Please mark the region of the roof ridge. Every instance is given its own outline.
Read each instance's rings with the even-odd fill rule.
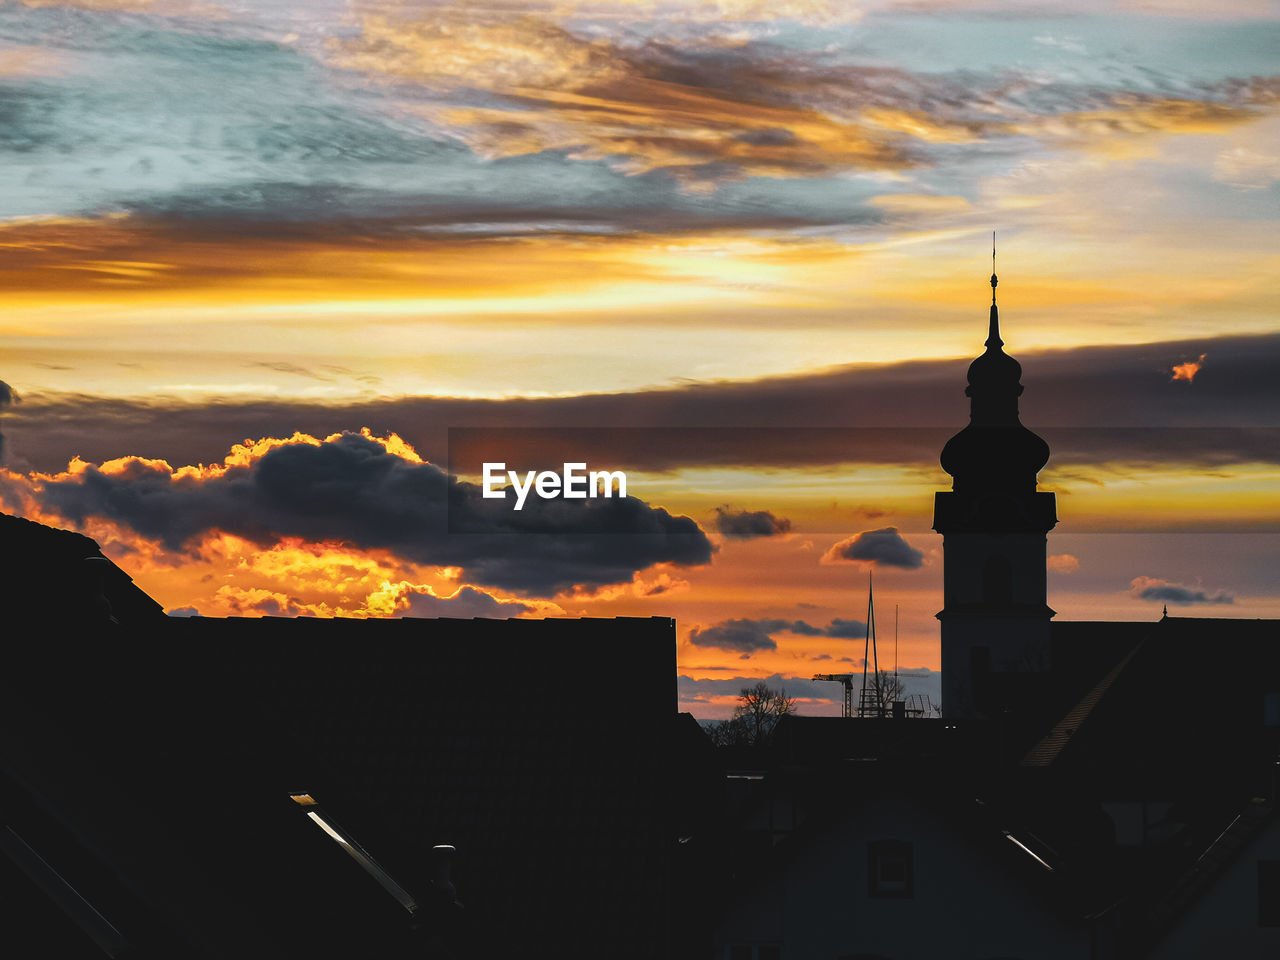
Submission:
[[[1088,718],[1094,708],[1119,676],[1125,667],[1146,641],[1141,639],[1110,671],[1089,690],[1047,734],[1030,749],[1020,762],[1020,766],[1050,766],[1075,733]]]
[[[1136,921],[1139,936],[1145,936],[1148,943],[1154,943],[1167,932],[1169,926],[1180,916],[1185,908],[1202,894],[1213,878],[1231,864],[1275,813],[1275,804],[1271,799],[1254,797],[1243,804],[1236,815],[1191,864],[1173,878],[1163,892]]]

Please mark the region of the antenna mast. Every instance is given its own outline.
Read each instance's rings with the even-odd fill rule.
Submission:
[[[894,676],[896,681],[898,675],[898,642],[899,612],[900,608],[898,604],[895,604],[895,631],[894,638],[895,642],[894,647]]]
[[[885,712],[881,694],[876,639],[872,574],[869,570],[868,591],[868,609],[864,647],[864,655],[863,678],[859,706],[859,717],[873,716],[882,718]],[[868,687],[868,668],[871,664],[874,668],[874,679]]]

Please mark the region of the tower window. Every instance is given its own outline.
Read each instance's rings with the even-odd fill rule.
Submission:
[[[871,841],[868,845],[868,895],[872,897],[897,898],[911,898],[914,894],[913,848],[911,843],[894,840]]]
[[[1258,860],[1257,865],[1257,886],[1258,922],[1260,926],[1273,927],[1280,927],[1280,860]]]
[[[1012,569],[1009,560],[1001,555],[993,555],[986,560],[983,572],[983,603],[995,605],[1005,605],[1012,603]]]

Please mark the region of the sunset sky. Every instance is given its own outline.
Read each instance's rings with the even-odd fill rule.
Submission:
[[[861,671],[868,574],[875,573],[881,667],[899,662],[910,691],[938,697],[941,538],[930,530],[933,492],[950,487],[936,454],[967,418],[963,371],[985,340],[992,229],[998,231],[999,302],[1006,349],[1024,364],[1022,418],[1054,451],[1039,484],[1058,493],[1059,526],[1050,534],[1050,604],[1062,619],[1157,619],[1165,602],[1174,616],[1280,617],[1280,223],[1280,10],[1273,2],[865,0],[495,0],[491,3],[201,0],[0,0],[0,429],[0,509],[89,533],[166,610],[206,615],[435,616],[672,616],[678,621],[681,709],[724,717],[741,687],[767,677],[812,713],[839,713],[839,686],[809,681],[814,672]],[[626,469],[631,500],[612,505],[560,502],[521,516],[477,493],[480,458],[531,470],[572,453],[595,469]]]

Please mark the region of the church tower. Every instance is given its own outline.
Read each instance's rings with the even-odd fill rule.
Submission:
[[[1056,524],[1055,494],[1036,490],[1037,475],[1050,458],[1048,444],[1019,421],[1018,398],[1022,394],[1021,365],[1002,350],[997,309],[993,246],[992,300],[986,351],[969,365],[967,395],[970,399],[970,423],[944,445],[940,464],[953,479],[953,490],[935,494],[934,529],[944,537],[944,609],[940,611],[943,715],[948,718],[975,717],[1001,708],[999,691],[1016,686],[1017,674],[1040,673],[1050,670],[1050,619],[1056,614],[1046,605],[1046,535]]]

